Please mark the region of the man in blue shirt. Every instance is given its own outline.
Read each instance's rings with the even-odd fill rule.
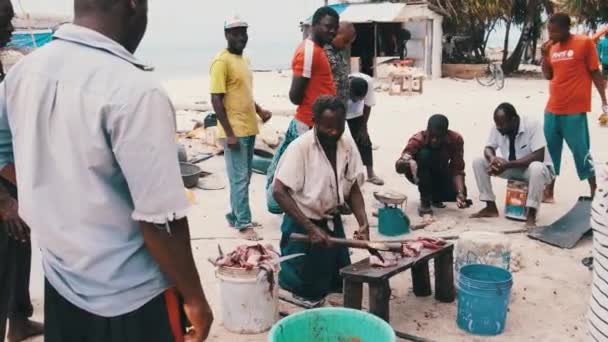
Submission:
[[[18,214],[28,226],[40,250],[45,277],[44,333],[46,342],[144,342],[205,341],[214,318],[205,296],[191,250],[189,227],[186,214],[189,207],[179,170],[175,140],[175,112],[167,94],[148,72],[149,68],[133,56],[146,31],[148,0],[74,0],[74,24],[65,24],[55,32],[53,41],[25,57],[13,67],[0,87],[0,174],[18,187]],[[186,333],[188,322],[193,328]]]

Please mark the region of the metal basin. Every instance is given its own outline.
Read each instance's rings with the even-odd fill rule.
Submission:
[[[183,182],[186,188],[192,188],[196,186],[198,182],[200,176],[202,172],[201,168],[196,165],[189,163],[182,162],[180,165],[180,169]]]

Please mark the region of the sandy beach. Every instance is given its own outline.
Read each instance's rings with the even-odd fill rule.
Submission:
[[[376,171],[386,182],[385,188],[399,191],[409,195],[407,213],[414,222],[420,219],[415,215],[418,204],[418,190],[394,172],[394,164],[409,137],[426,126],[430,114],[441,113],[449,116],[451,129],[459,132],[465,137],[465,159],[468,163],[466,183],[475,206],[466,210],[459,210],[452,204],[446,209],[436,211],[438,223],[424,231],[413,234],[429,236],[455,235],[467,230],[500,231],[522,228],[522,223],[499,219],[470,220],[468,216],[481,208],[471,166],[473,159],[481,155],[491,127],[493,110],[500,102],[512,102],[520,113],[542,121],[548,93],[548,82],[539,79],[507,78],[505,89],[483,88],[474,81],[467,81],[446,79],[426,81],[424,94],[416,96],[390,96],[384,92],[377,93],[378,105],[373,109],[370,121],[370,136],[379,148],[374,154]],[[503,335],[493,338],[474,337],[463,332],[456,326],[456,303],[442,304],[431,298],[414,298],[409,272],[392,278],[391,323],[395,329],[436,341],[586,341],[586,315],[592,274],[579,260],[591,254],[591,241],[588,237],[571,250],[563,250],[539,243],[523,235],[511,235],[513,253],[521,255],[521,269],[514,274],[514,284],[506,329]],[[228,207],[228,189],[214,191],[194,190],[197,200],[189,215],[195,257],[202,281],[216,317],[209,341],[266,341],[267,335],[248,336],[231,334],[222,326],[218,287],[213,268],[205,259],[216,255],[218,243],[226,250],[244,242],[227,224],[224,217]],[[256,102],[276,113],[270,124],[278,130],[285,130],[294,108],[287,98],[290,74],[274,72],[254,73]],[[550,224],[568,211],[580,196],[589,194],[588,184],[578,180],[569,150],[565,148],[561,175],[558,179],[555,204],[541,206],[538,225]],[[265,177],[254,174],[251,187],[251,201],[254,219],[265,226],[259,231],[266,241],[278,247],[280,217],[267,214],[264,195]],[[175,104],[209,101],[207,76],[201,76],[163,82]],[[604,149],[608,136],[608,128],[600,128],[596,121],[601,105],[594,89],[594,112],[589,116],[593,155],[596,160],[608,160],[608,151]],[[36,306],[35,318],[42,319],[43,279],[39,253],[34,251],[31,290]],[[368,183],[363,188],[372,229],[372,238],[377,237],[377,220],[370,215],[376,206],[372,193],[379,188]],[[226,182],[224,160],[220,155],[199,165],[205,170],[215,174]],[[505,195],[506,181],[493,180],[500,206]],[[192,126],[191,118],[179,115],[178,130],[189,130]],[[355,230],[354,218],[349,217],[345,220],[349,235]],[[354,252],[353,261],[363,258],[367,253]]]

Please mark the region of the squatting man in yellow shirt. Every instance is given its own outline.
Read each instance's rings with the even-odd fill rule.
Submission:
[[[271,113],[257,105],[253,98],[253,78],[248,58],[242,55],[248,41],[248,24],[236,16],[225,21],[224,29],[227,42],[227,49],[222,50],[214,59],[211,66],[210,76],[211,82],[210,89],[212,105],[220,123],[218,127],[220,138],[224,141],[226,166],[230,185],[230,200],[231,208],[226,218],[230,226],[235,228],[242,234],[243,238],[254,241],[261,240],[254,229],[260,225],[253,222],[249,202],[249,187],[252,170],[252,163],[256,136],[259,132],[256,118],[256,114],[265,122],[271,118]]]

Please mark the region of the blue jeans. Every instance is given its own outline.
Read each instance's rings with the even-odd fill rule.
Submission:
[[[231,212],[225,216],[230,224],[236,228],[241,229],[245,228],[252,223],[252,219],[249,201],[249,188],[252,171],[252,165],[256,136],[238,137],[239,146],[239,150],[231,150],[224,141],[224,152],[228,177],[230,186],[230,196]]]

